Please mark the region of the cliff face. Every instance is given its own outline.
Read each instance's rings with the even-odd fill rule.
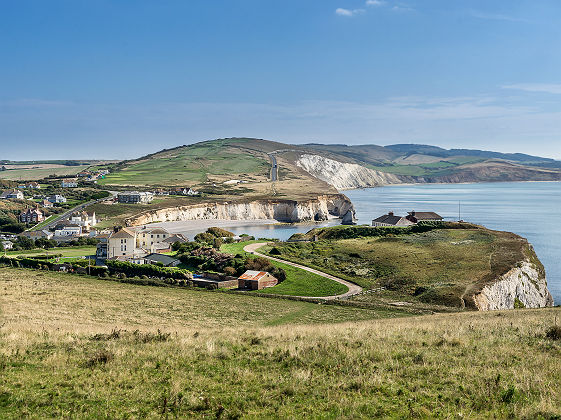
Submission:
[[[344,163],[321,156],[308,154],[303,154],[296,162],[297,165],[305,170],[312,175],[332,185],[339,190],[361,188],[373,187],[391,184],[397,184],[413,181],[407,177],[403,177],[388,173],[384,173],[356,164],[348,163]]]
[[[549,306],[553,306],[553,299],[548,289],[544,272],[533,263],[527,260],[520,263],[498,279],[495,283],[484,287],[481,291],[473,296],[474,301],[477,308],[484,311],[489,310],[514,309],[516,304],[528,308],[536,308]]]
[[[355,213],[351,201],[345,196],[340,194],[318,196],[316,199],[304,201],[282,200],[261,200],[248,202],[220,203],[206,203],[198,205],[184,206],[143,212],[126,220],[127,226],[136,226],[154,222],[219,219],[228,220],[244,220],[273,219],[278,221],[291,223],[309,221],[321,221],[326,220],[330,217],[341,217],[345,223],[353,222]]]

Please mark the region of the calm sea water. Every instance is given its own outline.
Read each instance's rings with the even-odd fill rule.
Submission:
[[[416,185],[403,185],[347,191],[344,193],[354,202],[359,224],[370,224],[371,220],[390,211],[404,215],[409,211],[435,211],[448,220],[458,220],[458,203],[461,202],[461,216],[463,220],[483,225],[491,229],[510,231],[527,238],[533,245],[546,270],[548,286],[556,302],[561,302],[561,218],[557,218],[557,210],[561,210],[561,182],[537,182],[533,183],[440,184]],[[237,233],[246,233],[259,237],[272,237],[284,240],[297,232],[305,232],[313,227],[337,224],[333,221],[319,224],[275,226],[274,225],[246,226],[229,229]]]

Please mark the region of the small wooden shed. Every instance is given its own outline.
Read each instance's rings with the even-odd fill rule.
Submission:
[[[259,290],[277,285],[278,283],[278,279],[267,272],[251,270],[248,270],[238,278],[238,286],[240,289]]]

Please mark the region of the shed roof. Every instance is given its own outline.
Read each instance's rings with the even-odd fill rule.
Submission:
[[[240,276],[239,279],[246,280],[258,280],[270,273],[261,271],[249,270],[248,270]]]

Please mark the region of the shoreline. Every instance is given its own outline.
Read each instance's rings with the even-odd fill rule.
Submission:
[[[561,180],[556,181],[554,180],[520,180],[518,181],[494,181],[486,182],[488,181],[478,182],[459,182],[455,183],[443,182],[407,183],[388,184],[371,187],[361,187],[341,189],[337,191],[341,192],[339,193],[344,193],[344,191],[353,191],[367,189],[373,189],[385,187],[400,186],[416,186],[439,185],[475,185],[498,184],[521,183],[561,183]]]
[[[225,229],[232,228],[235,230],[246,227],[249,231],[246,233],[251,234],[251,229],[257,227],[269,227],[272,229],[289,229],[299,227],[310,226],[310,229],[319,225],[324,225],[333,223],[340,224],[340,218],[334,218],[327,221],[319,222],[310,222],[288,223],[279,222],[274,219],[251,219],[239,220],[217,219],[205,219],[178,221],[158,222],[132,227],[130,228],[136,230],[141,229],[145,226],[152,228],[160,227],[165,229],[171,233],[178,233],[182,234],[188,238],[192,239],[194,235],[205,231],[211,227],[217,227]]]

